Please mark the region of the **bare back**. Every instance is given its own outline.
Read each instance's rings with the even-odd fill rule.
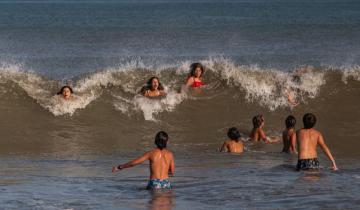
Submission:
[[[233,140],[229,140],[225,142],[224,145],[227,149],[228,152],[235,153],[242,153],[244,148],[243,142],[242,141],[238,141],[238,142]]]
[[[283,148],[282,152],[292,153],[294,152],[296,153],[296,134],[293,128],[292,129],[288,129],[284,130],[282,135],[283,141]]]
[[[169,172],[173,174],[174,172],[174,161],[172,152],[168,150],[164,149],[163,150],[157,149],[155,149],[150,152],[149,156],[150,166],[150,179],[159,179],[161,180],[169,178]]]
[[[298,156],[299,159],[306,159],[317,158],[317,153],[316,149],[318,144],[319,139],[323,137],[322,136],[321,133],[316,130],[312,128],[310,129],[301,129],[297,131],[297,139],[299,147],[299,151]]]

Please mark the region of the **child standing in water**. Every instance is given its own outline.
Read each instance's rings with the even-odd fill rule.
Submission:
[[[298,170],[319,169],[319,162],[317,158],[317,151],[316,151],[318,144],[326,155],[332,162],[332,170],[338,170],[334,159],[329,149],[325,143],[322,134],[318,131],[313,128],[316,123],[316,116],[311,113],[306,113],[303,117],[304,128],[297,131],[297,139],[299,147],[298,162],[296,168]]]
[[[253,142],[257,142],[261,140],[262,140],[266,143],[274,143],[279,141],[281,139],[274,137],[267,137],[263,129],[265,124],[265,120],[263,116],[264,115],[256,115],[258,116],[254,116],[252,120],[253,124],[253,128],[250,134],[250,140]]]
[[[295,128],[296,120],[294,116],[290,115],[285,120],[286,129],[284,130],[282,135],[283,143],[284,146],[282,152],[291,153],[296,153],[297,155],[296,142],[296,137]]]
[[[172,152],[166,149],[168,141],[168,135],[165,131],[161,131],[156,134],[155,140],[155,144],[157,148],[145,153],[145,154],[134,160],[124,164],[112,167],[112,171],[113,173],[139,164],[149,159],[150,165],[150,179],[146,188],[150,190],[157,189],[171,189],[171,185],[169,179],[169,173],[174,176],[175,169],[174,158]]]
[[[229,128],[227,135],[229,138],[229,140],[225,141],[220,149],[220,152],[227,150],[227,152],[236,153],[242,153],[244,148],[243,142],[240,140],[241,136],[237,128],[233,127],[231,128]]]

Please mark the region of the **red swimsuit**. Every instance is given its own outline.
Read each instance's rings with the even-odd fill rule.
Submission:
[[[195,88],[200,87],[204,85],[205,84],[200,81],[196,81],[194,80],[192,87]]]

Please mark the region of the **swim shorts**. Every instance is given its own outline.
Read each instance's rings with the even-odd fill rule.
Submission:
[[[319,169],[319,162],[317,158],[313,158],[311,159],[299,159],[296,167],[297,170],[302,170],[315,169]]]
[[[171,189],[171,185],[169,180],[167,179],[162,180],[158,179],[151,179],[148,183],[147,188],[148,190],[161,189]]]

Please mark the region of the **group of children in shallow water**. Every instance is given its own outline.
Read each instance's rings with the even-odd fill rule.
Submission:
[[[306,113],[303,117],[304,128],[295,131],[296,118],[291,115],[286,118],[285,122],[286,128],[283,132],[282,136],[283,144],[283,148],[282,152],[293,153],[298,154],[298,162],[295,169],[299,170],[318,169],[319,165],[316,149],[318,145],[332,162],[332,170],[338,169],[331,153],[324,141],[322,134],[313,128],[316,122],[316,116],[310,113]],[[155,144],[157,148],[150,151],[138,158],[125,164],[113,167],[112,172],[116,172],[139,164],[147,160],[150,162],[150,179],[148,183],[147,189],[170,189],[171,185],[169,179],[169,174],[174,176],[175,168],[173,153],[166,149],[169,138],[167,132],[161,131],[156,134],[155,140]],[[252,118],[253,128],[249,136],[249,140],[253,142],[263,141],[266,143],[275,143],[281,140],[277,137],[267,137],[263,129],[265,122],[263,115],[257,115]],[[236,127],[231,127],[227,133],[229,140],[225,141],[219,151],[227,151],[233,153],[242,153],[244,150],[244,145],[240,133]],[[157,97],[167,95],[158,77],[151,77],[140,92],[143,96],[150,97]],[[202,78],[204,71],[204,67],[199,63],[193,63],[190,67],[190,72],[185,86],[188,88],[198,88],[204,85]],[[63,86],[57,95],[62,95],[63,99],[68,100],[72,98],[73,89],[69,86]],[[287,95],[290,105],[295,106],[299,104],[292,99],[294,98]]]
[[[295,132],[296,119],[291,115],[286,118],[285,122],[286,128],[283,132],[282,136],[283,144],[283,148],[282,152],[293,153],[298,154],[298,161],[296,166],[296,170],[319,170],[319,162],[317,158],[317,146],[321,146],[320,147],[331,161],[333,170],[338,170],[335,161],[320,132],[313,128],[316,123],[316,119],[315,115],[311,113],[308,113],[303,116],[303,121],[304,127]],[[127,163],[112,167],[112,172],[117,172],[126,168],[132,167],[141,163],[147,160],[150,162],[150,179],[147,186],[147,189],[171,189],[171,185],[169,179],[169,175],[174,175],[175,170],[174,157],[172,152],[166,149],[169,138],[167,132],[161,131],[155,135],[155,142],[156,148],[133,160]],[[229,139],[223,143],[220,149],[220,152],[225,151],[232,153],[242,153],[244,150],[244,143],[241,139],[241,135],[237,128],[233,127],[228,130],[227,135]],[[250,141],[254,142],[262,140],[266,143],[280,142],[278,140],[272,140],[266,136],[263,130],[264,123],[264,119],[262,115],[258,115],[253,118],[254,127],[250,135]]]

